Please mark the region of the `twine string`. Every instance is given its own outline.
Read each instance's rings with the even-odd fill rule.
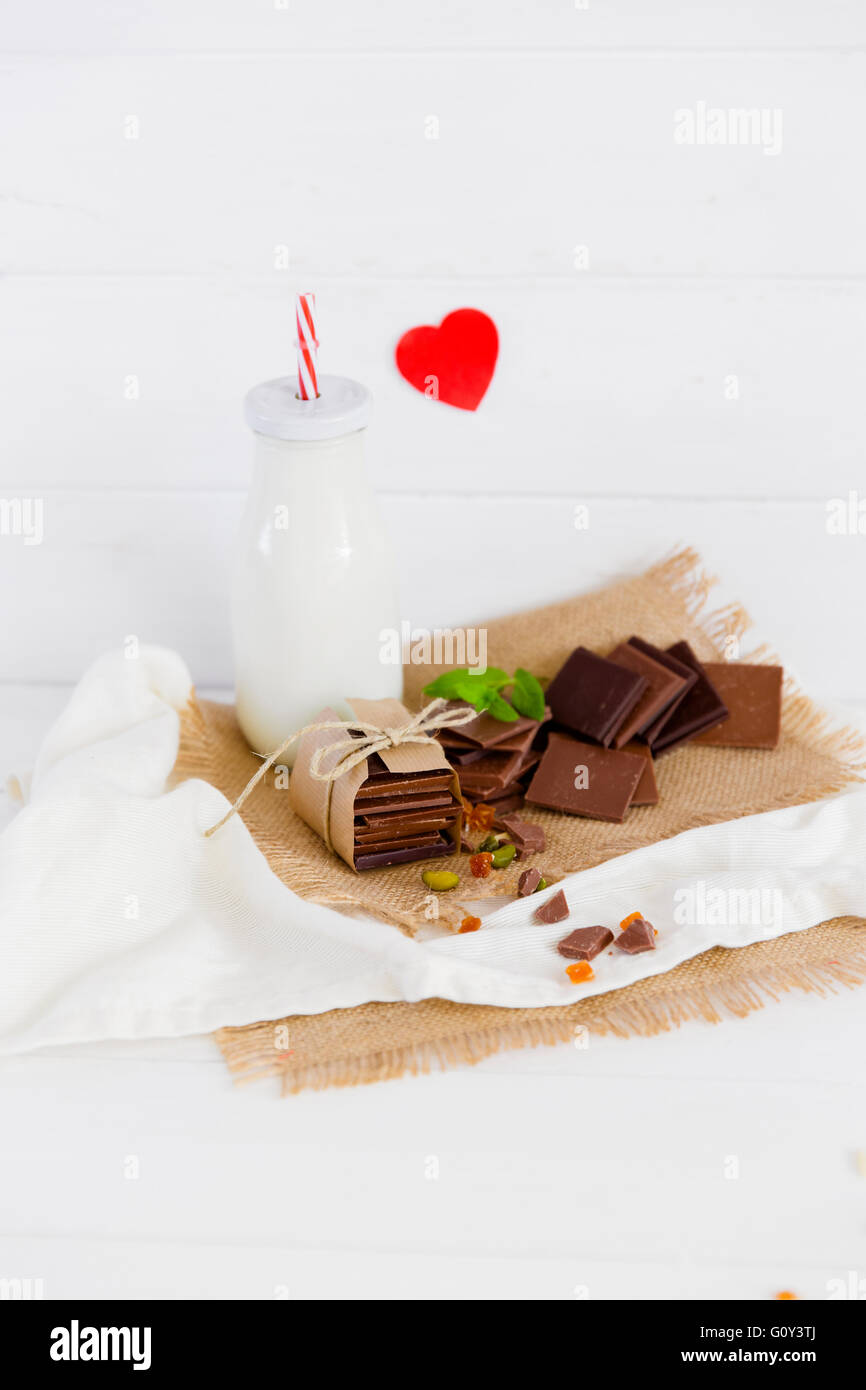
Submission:
[[[314,751],[309,766],[310,775],[317,781],[333,783],[374,754],[407,744],[427,744],[434,729],[463,725],[478,716],[475,708],[445,710],[446,700],[439,698],[432,701],[402,727],[387,728],[355,719],[320,722],[306,726],[290,735],[268,756],[229,809],[219,821],[204,831],[205,838],[211,837],[238,812],[255,788],[281,756],[298,740],[307,734],[328,730],[358,731],[363,736],[326,744]],[[335,756],[334,765],[322,771],[322,761],[327,756]]]

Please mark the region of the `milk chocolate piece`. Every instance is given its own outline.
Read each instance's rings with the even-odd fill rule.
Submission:
[[[442,839],[441,835],[437,833],[423,835],[395,837],[394,838],[375,836],[369,838],[365,836],[356,837],[355,845],[358,852],[368,854],[406,848],[418,848],[429,845],[436,845],[441,843]]]
[[[696,683],[697,679],[697,672],[666,652],[636,636],[632,635],[628,640],[627,645],[645,654],[678,676],[685,682],[684,686],[667,707],[649,723],[638,730],[638,736],[649,743],[654,736]]]
[[[540,726],[539,722],[520,715],[516,720],[510,722],[498,720],[484,711],[465,724],[443,730],[438,736],[445,747],[453,740],[463,740],[484,748],[493,748],[502,742],[531,729],[535,733]],[[446,710],[468,711],[471,707],[468,703],[461,701],[449,701]],[[549,711],[545,710],[545,719],[550,717]]]
[[[569,908],[563,890],[560,890],[537,909],[533,915],[534,921],[541,924],[554,924],[566,919],[569,915]]]
[[[649,747],[644,743],[634,739],[622,750],[644,758],[644,769],[631,802],[632,807],[658,804],[660,798],[654,770],[652,753]]]
[[[610,821],[622,822],[644,771],[644,760],[641,756],[581,742],[566,735],[554,732],[550,736],[547,749],[526,793],[527,802],[572,814]]]
[[[655,949],[655,933],[652,925],[642,918],[637,918],[622,932],[614,940],[614,945],[620,950],[629,955],[633,955]]]
[[[410,810],[418,811],[437,808],[449,808],[455,803],[451,791],[444,793],[438,793],[428,796],[414,795],[372,798],[359,802],[356,797],[355,807],[356,815],[378,815],[393,812],[405,813]]]
[[[546,846],[546,838],[545,833],[541,826],[524,820],[515,814],[511,813],[500,817],[500,823],[506,831],[510,839],[517,849],[517,858],[522,858],[529,854],[543,851]]]
[[[558,943],[557,950],[562,956],[571,959],[590,961],[600,954],[614,939],[612,930],[600,925],[576,929]]]
[[[522,872],[518,880],[518,896],[521,897],[529,896],[535,892],[541,882],[542,876],[540,872],[537,868],[530,868]]]
[[[413,774],[406,775],[378,774],[369,778],[356,792],[356,802],[379,798],[392,792],[402,797],[413,794],[427,795],[450,791],[451,774],[447,771],[443,773]]]
[[[610,744],[626,718],[632,711],[647,687],[646,678],[598,656],[584,647],[577,647],[548,687],[546,694],[554,720],[580,735],[606,746]]]
[[[648,686],[614,737],[613,746],[618,749],[626,745],[638,731],[654,721],[663,711],[668,709],[675,697],[685,691],[686,679],[638,648],[626,642],[616,647],[609,655],[609,660],[645,678]]]
[[[697,737],[696,741],[714,746],[771,749],[777,747],[781,733],[781,719],[783,668],[779,666],[724,662],[704,664],[706,671],[729,711],[729,719]]]
[[[668,648],[668,654],[692,668],[697,674],[696,682],[649,741],[654,755],[674,748],[727,719],[728,709],[703,666],[686,641],[681,641]]]

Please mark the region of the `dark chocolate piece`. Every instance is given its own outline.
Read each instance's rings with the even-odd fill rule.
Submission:
[[[413,836],[385,837],[376,834],[369,838],[365,836],[355,836],[355,848],[357,852],[367,854],[390,850],[440,844],[442,839],[441,834],[436,833]]]
[[[644,771],[644,759],[638,755],[604,748],[581,742],[566,735],[555,732],[550,735],[547,749],[526,793],[526,802],[577,815],[618,822],[623,820]]]
[[[627,954],[632,955],[655,949],[655,933],[652,925],[642,918],[637,918],[622,932],[614,940],[614,945],[620,950]]]
[[[450,855],[456,851],[452,841],[443,839],[441,844],[418,848],[389,849],[385,851],[355,853],[355,869],[360,870],[381,867]]]
[[[683,700],[688,692],[697,683],[697,672],[666,652],[633,634],[628,640],[628,645],[645,654],[678,676],[685,682],[684,686],[667,707],[649,723],[638,730],[638,736],[649,743],[668,718]]]
[[[703,666],[686,641],[681,641],[668,648],[668,654],[692,668],[697,674],[697,681],[649,741],[654,755],[670,750],[711,728],[728,718],[728,709]]]
[[[612,930],[600,925],[576,929],[558,943],[557,950],[562,956],[571,959],[590,961],[600,954],[614,939]]]
[[[729,711],[729,718],[718,726],[698,736],[696,741],[714,746],[766,749],[777,747],[781,734],[781,719],[783,668],[779,666],[723,662],[705,664],[705,670]]]
[[[548,687],[546,694],[554,720],[580,735],[606,746],[611,743],[623,722],[632,711],[647,687],[645,678],[597,655],[583,647],[577,647]]]
[[[540,872],[537,868],[530,868],[522,872],[518,880],[518,896],[521,897],[529,896],[535,892],[541,882],[542,876]]]
[[[655,773],[651,749],[644,743],[634,739],[622,750],[644,758],[644,768],[631,802],[632,807],[658,804],[660,798]]]
[[[609,660],[645,678],[648,686],[614,737],[613,746],[618,749],[626,745],[638,731],[654,721],[663,711],[667,710],[676,696],[684,692],[686,685],[686,679],[638,648],[626,642],[621,644],[609,654]]]
[[[529,854],[543,851],[546,847],[546,835],[541,826],[524,820],[512,812],[500,817],[500,822],[517,848],[517,857],[522,858]]]
[[[560,890],[538,908],[533,915],[534,920],[541,924],[554,924],[566,919],[569,915],[569,907],[563,890]]]

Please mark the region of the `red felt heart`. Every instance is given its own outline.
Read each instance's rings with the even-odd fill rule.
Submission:
[[[498,354],[498,332],[490,316],[476,309],[464,308],[449,313],[438,327],[424,325],[410,329],[400,338],[395,351],[396,365],[402,376],[422,394],[465,410],[475,410],[480,403],[491,381]]]

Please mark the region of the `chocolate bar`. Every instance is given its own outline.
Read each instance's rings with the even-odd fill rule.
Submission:
[[[623,821],[644,771],[645,763],[641,756],[582,742],[555,731],[550,736],[547,749],[526,793],[527,802],[576,815],[617,822]]]
[[[646,678],[595,654],[584,647],[577,647],[547,688],[546,695],[554,720],[578,735],[608,747],[648,686]]]
[[[778,745],[781,734],[781,720],[783,668],[769,665],[721,662],[704,664],[706,672],[729,711],[729,718],[714,728],[699,735],[695,741],[714,746],[772,749]]]

